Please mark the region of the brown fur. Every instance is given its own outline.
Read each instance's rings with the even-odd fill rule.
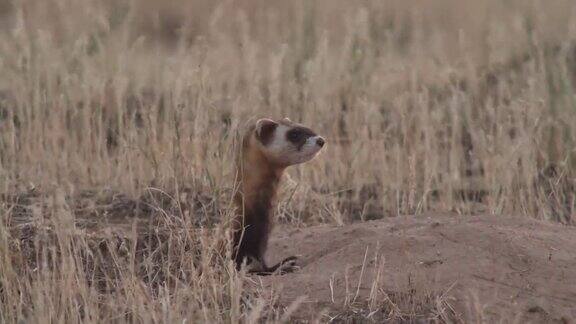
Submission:
[[[276,272],[283,273],[290,272],[296,269],[295,263],[296,257],[292,256],[271,267],[267,266],[264,258],[268,243],[269,236],[273,227],[273,213],[278,187],[283,173],[288,165],[283,165],[270,160],[262,150],[262,145],[266,145],[274,135],[274,125],[265,124],[257,133],[255,125],[251,127],[243,138],[242,146],[237,158],[238,191],[235,197],[235,201],[238,211],[232,225],[233,229],[233,242],[236,266],[240,268],[244,261],[251,267],[249,271],[264,275]],[[302,129],[307,136],[315,135],[311,130],[285,119],[276,123],[280,125]]]
[[[268,274],[273,272],[281,266],[283,262],[273,267],[267,267],[264,258],[267,247],[268,239],[273,226],[273,208],[280,179],[285,168],[271,164],[253,141],[257,141],[254,135],[254,128],[251,128],[243,140],[241,153],[238,158],[237,165],[237,173],[240,180],[238,191],[235,197],[235,202],[239,210],[233,224],[235,259],[238,269],[244,260],[252,266],[251,272],[256,272],[262,274]]]

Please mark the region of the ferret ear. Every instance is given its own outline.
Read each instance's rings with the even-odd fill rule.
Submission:
[[[255,132],[257,139],[259,139],[261,143],[265,145],[272,139],[274,132],[274,131],[278,125],[276,122],[270,119],[266,118],[262,118],[257,121],[256,124]]]
[[[293,122],[287,117],[283,118],[284,123],[285,122],[289,122],[287,123]]]

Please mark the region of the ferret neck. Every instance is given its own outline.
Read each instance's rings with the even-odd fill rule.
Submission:
[[[245,212],[249,212],[254,210],[271,209],[275,199],[280,180],[285,168],[276,166],[270,163],[259,149],[253,145],[249,145],[245,145],[237,168],[240,184],[237,202],[241,204]]]

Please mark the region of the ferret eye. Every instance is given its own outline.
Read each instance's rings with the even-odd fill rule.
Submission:
[[[295,143],[301,141],[304,136],[304,135],[302,132],[295,130],[287,133],[287,137],[288,141]]]

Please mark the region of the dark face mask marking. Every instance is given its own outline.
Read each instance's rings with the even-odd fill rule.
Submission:
[[[295,127],[291,129],[286,133],[286,137],[287,141],[288,141],[296,146],[298,150],[302,150],[301,149],[308,139],[309,138],[316,135],[313,131],[308,128],[304,127]]]

